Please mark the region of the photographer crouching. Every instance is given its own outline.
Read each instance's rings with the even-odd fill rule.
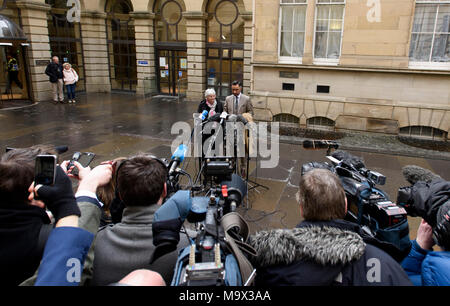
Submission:
[[[403,173],[405,177],[412,185],[411,187],[402,188],[399,190],[398,203],[406,208],[410,216],[419,216],[423,218],[419,227],[416,240],[412,242],[412,248],[410,253],[402,263],[403,267],[415,286],[446,286],[450,285],[450,182],[445,180],[425,169],[415,166],[408,166],[403,169]],[[441,247],[443,251],[432,251],[435,245]]]

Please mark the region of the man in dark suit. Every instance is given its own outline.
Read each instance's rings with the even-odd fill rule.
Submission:
[[[224,107],[224,111],[228,113],[228,114],[232,114],[241,115],[245,113],[250,113],[253,117],[254,113],[253,110],[253,106],[249,97],[243,94],[242,93],[242,84],[238,81],[234,81],[232,84],[232,91],[233,95],[227,97]]]

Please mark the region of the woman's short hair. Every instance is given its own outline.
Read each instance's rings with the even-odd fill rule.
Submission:
[[[214,89],[210,88],[211,89],[207,89],[205,92],[205,98],[207,98],[207,97],[212,95],[216,95],[216,91]]]

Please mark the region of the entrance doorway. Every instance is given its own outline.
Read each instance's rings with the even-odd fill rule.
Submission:
[[[187,50],[181,50],[159,49],[157,52],[157,56],[156,61],[158,69],[157,68],[158,89],[161,94],[174,96],[185,95],[187,88]]]
[[[27,75],[25,58],[24,56],[25,48],[19,44],[14,46],[12,43],[0,43],[0,67],[3,67],[3,72],[0,76],[0,80],[1,100],[29,100]]]

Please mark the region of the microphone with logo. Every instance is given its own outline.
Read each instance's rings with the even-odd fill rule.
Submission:
[[[171,159],[169,166],[169,173],[168,171],[169,177],[173,176],[173,175],[178,167],[182,163],[183,163],[187,150],[187,148],[184,144],[180,145],[174,153]]]
[[[204,110],[201,115],[200,117],[202,121],[205,121],[207,119],[208,115],[209,114],[207,110]]]
[[[182,169],[178,167],[183,163],[187,152],[188,147],[182,144],[177,149],[174,153],[168,166],[167,189],[168,198],[169,197],[180,189],[179,186],[179,179],[180,175],[187,175],[190,181],[190,176]]]

